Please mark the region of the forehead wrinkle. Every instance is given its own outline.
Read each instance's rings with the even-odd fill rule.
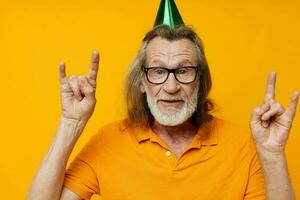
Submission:
[[[194,51],[191,49],[190,48],[180,49],[180,52],[178,52],[178,49],[174,49],[174,46],[172,49],[171,45],[166,52],[163,49],[153,50],[148,53],[151,55],[164,55],[162,56],[168,55],[172,55],[173,53],[173,56],[184,55],[190,55],[194,54]]]
[[[177,64],[182,64],[186,62],[188,62],[192,64],[192,60],[191,62],[193,51],[188,49],[189,50],[182,51],[177,53],[171,52],[169,52],[165,53],[160,51],[154,51],[150,52],[149,58],[149,62],[165,62],[170,63],[176,59],[176,57],[180,57],[180,56],[185,60],[180,59],[179,63]]]
[[[184,62],[189,61],[192,65],[193,63],[194,57],[198,57],[196,55],[196,50],[194,45],[191,46],[191,42],[186,43],[187,39],[180,40],[171,42],[164,39],[159,38],[158,38],[153,39],[149,44],[149,45],[146,49],[146,63],[151,64],[154,62],[160,62],[167,65],[172,64],[180,64]]]

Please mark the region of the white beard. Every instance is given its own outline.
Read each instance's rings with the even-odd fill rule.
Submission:
[[[195,111],[197,107],[198,97],[197,95],[199,86],[197,84],[197,86],[194,90],[192,95],[190,99],[183,97],[179,94],[173,95],[159,94],[159,95],[155,97],[150,97],[148,89],[149,88],[145,87],[146,91],[147,101],[151,113],[154,117],[156,121],[162,125],[169,126],[175,126],[183,123],[189,119],[193,114]],[[161,111],[157,104],[158,100],[183,100],[184,104],[182,108],[180,109],[171,106],[165,109],[167,111]]]

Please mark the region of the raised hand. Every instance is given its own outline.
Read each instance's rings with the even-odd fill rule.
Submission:
[[[295,92],[292,97],[289,107],[285,110],[283,106],[279,103],[275,101],[275,91],[276,73],[272,72],[269,76],[265,96],[265,100],[263,105],[256,107],[253,111],[250,123],[251,130],[253,135],[256,146],[258,149],[258,151],[264,151],[276,153],[284,152],[285,145],[286,143],[296,110],[298,98],[298,92]]]
[[[82,120],[87,121],[93,113],[96,102],[95,94],[96,88],[96,82],[99,63],[99,53],[94,51],[92,55],[91,62],[89,72],[87,76],[82,75],[77,77],[73,76],[66,77],[65,65],[62,61],[59,66],[59,73],[60,81],[61,99],[62,113],[62,117],[69,119]]]

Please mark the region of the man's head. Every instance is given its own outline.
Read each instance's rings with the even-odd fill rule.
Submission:
[[[146,93],[147,102],[151,113],[156,121],[163,125],[172,126],[181,124],[190,118],[195,111],[197,106],[197,101],[199,73],[198,62],[195,45],[189,39],[182,39],[171,41],[164,39],[160,37],[156,37],[150,41],[146,49],[145,74],[140,86],[140,90],[142,93]],[[175,70],[174,73],[168,73],[168,70]]]
[[[172,28],[166,25],[160,25],[149,31],[143,40],[142,45],[130,71],[126,84],[126,96],[128,115],[128,122],[143,125],[150,125],[154,119],[163,125],[174,126],[182,123],[191,118],[192,121],[198,126],[211,118],[208,112],[213,108],[213,104],[207,99],[211,86],[211,81],[210,74],[203,50],[200,40],[194,31],[190,27],[183,26]]]

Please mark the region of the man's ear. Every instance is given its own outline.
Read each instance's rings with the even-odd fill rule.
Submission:
[[[144,82],[142,80],[139,86],[140,91],[141,93],[145,93],[145,89]]]

